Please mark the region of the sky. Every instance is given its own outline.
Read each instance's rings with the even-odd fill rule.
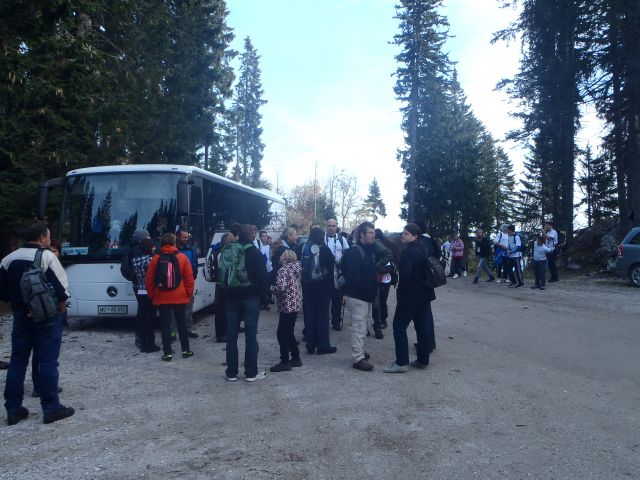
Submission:
[[[390,44],[398,30],[394,0],[227,0],[229,15],[226,21],[236,34],[232,48],[242,52],[244,38],[249,36],[260,57],[264,98],[268,103],[261,108],[264,150],[263,176],[283,191],[312,180],[316,170],[319,183],[324,184],[331,174],[342,170],[357,177],[361,196],[365,197],[373,177],[378,181],[388,216],[377,220],[377,226],[390,231],[400,231],[405,222],[399,218],[401,201],[404,194],[404,175],[395,154],[403,144],[400,105],[394,93],[397,47]],[[501,9],[497,0],[444,0],[440,13],[449,19],[451,38],[444,49],[457,64],[459,80],[473,111],[498,141],[504,139],[505,133],[519,125],[508,114],[517,106],[509,104],[506,93],[494,91],[496,83],[503,78],[513,76],[518,69],[519,45],[489,44],[494,32],[506,27],[518,15],[513,9]],[[518,174],[522,169],[523,151],[513,144],[503,143]]]

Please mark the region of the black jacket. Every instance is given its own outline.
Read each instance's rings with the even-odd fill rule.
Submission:
[[[397,299],[398,303],[419,303],[436,300],[434,289],[425,286],[426,253],[419,239],[408,244],[406,248],[401,252],[399,267],[399,280],[397,288]]]
[[[269,288],[265,263],[261,253],[251,242],[243,243],[241,241],[241,245],[252,245],[245,252],[245,265],[251,286],[237,288],[225,289],[226,298],[231,299],[246,299],[254,297],[265,299]]]
[[[475,245],[475,253],[477,257],[489,258],[491,255],[491,245],[487,237],[483,237],[480,241],[476,240]]]
[[[377,278],[378,274],[374,254],[374,249],[373,245],[363,245],[358,242],[351,247],[342,259],[342,271],[346,280],[345,289],[345,295],[354,298],[367,302],[373,302],[376,295],[377,287]]]

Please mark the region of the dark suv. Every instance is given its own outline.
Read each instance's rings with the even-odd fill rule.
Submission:
[[[620,274],[627,276],[631,284],[640,288],[640,227],[635,227],[631,229],[618,246],[617,269]]]

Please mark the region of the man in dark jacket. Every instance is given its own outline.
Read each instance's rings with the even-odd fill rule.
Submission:
[[[192,269],[194,281],[196,280],[198,273],[198,262],[197,253],[190,243],[191,237],[188,231],[180,229],[176,233],[176,245],[179,251],[189,259]],[[189,303],[186,307],[185,316],[189,338],[198,338],[198,334],[192,331],[193,323],[193,305],[195,296],[192,297]]]
[[[368,356],[364,349],[364,343],[368,328],[368,320],[371,315],[371,306],[376,296],[377,288],[377,269],[374,255],[375,227],[371,222],[364,222],[358,226],[356,233],[357,237],[356,243],[348,250],[348,254],[343,257],[343,273],[346,279],[345,290],[346,305],[351,314],[352,326],[352,346],[353,368],[364,371],[373,371],[373,365],[368,362]]]
[[[491,245],[489,240],[482,229],[478,229],[476,233],[475,248],[475,253],[478,265],[475,277],[472,283],[477,284],[480,276],[485,269],[489,277],[486,281],[490,282],[495,280],[491,270],[488,265],[489,258],[491,254]]]
[[[247,275],[251,285],[242,287],[226,288],[224,292],[226,304],[227,334],[226,353],[227,367],[224,375],[228,381],[237,381],[238,367],[238,353],[237,342],[240,320],[244,320],[245,326],[245,359],[244,366],[245,380],[251,382],[265,378],[265,371],[258,371],[257,363],[258,351],[257,330],[261,301],[267,296],[268,286],[266,267],[261,253],[252,243],[252,227],[248,225],[242,225],[239,232],[238,243],[242,246],[249,246],[244,252]]]
[[[49,229],[43,224],[35,224],[28,228],[24,234],[26,242],[22,247],[3,258],[0,264],[0,299],[6,302],[10,302],[13,316],[12,347],[11,358],[6,378],[4,394],[8,425],[13,425],[28,417],[29,412],[22,404],[24,392],[24,380],[32,349],[39,360],[39,376],[38,383],[44,423],[51,423],[68,417],[74,414],[74,409],[60,404],[58,385],[58,359],[60,351],[62,335],[62,323],[66,306],[66,301],[69,297],[66,273],[57,258],[48,248],[51,242]],[[39,249],[43,249],[41,267],[46,279],[55,294],[58,304],[58,311],[52,319],[39,322],[35,322],[27,305],[23,300],[20,283],[23,274],[33,263]]]

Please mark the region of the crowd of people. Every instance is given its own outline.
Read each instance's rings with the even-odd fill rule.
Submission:
[[[396,287],[397,301],[392,326],[396,357],[383,372],[402,373],[410,368],[425,369],[436,346],[431,302],[437,297],[425,278],[429,257],[441,258],[452,278],[466,276],[464,243],[456,232],[443,243],[428,236],[424,223],[417,222],[406,224],[400,237],[401,249],[370,222],[363,222],[348,236],[340,232],[335,219],[328,219],[324,226],[312,225],[307,242],[299,243],[296,227],[286,227],[276,241],[252,225],[233,224],[217,243],[211,245],[207,258],[208,279],[216,282],[215,325],[216,342],[226,343],[226,381],[237,381],[239,372],[238,339],[240,332],[245,336],[244,380],[251,383],[265,377],[266,372],[258,368],[258,325],[261,309],[269,309],[274,297],[280,314],[276,334],[281,360],[270,368],[270,372],[284,372],[302,366],[300,343],[294,333],[298,315],[302,313],[304,320],[302,347],[308,355],[326,355],[338,352],[331,342],[331,330],[341,332],[346,308],[351,319],[351,364],[354,369],[367,372],[375,369],[365,345],[372,328],[375,339],[383,339],[388,317],[387,300],[392,286]],[[13,315],[12,350],[4,392],[8,424],[12,426],[30,415],[22,404],[26,371],[33,351],[32,370],[34,388],[40,397],[46,424],[74,415],[74,410],[59,403],[58,359],[69,294],[66,274],[54,251],[49,231],[44,224],[35,224],[26,231],[24,246],[2,259],[0,266],[0,299],[10,303]],[[161,236],[159,251],[147,230],[135,230],[128,255],[122,260],[139,304],[135,327],[137,347],[144,353],[162,352],[161,360],[168,362],[173,360],[176,331],[183,359],[193,357],[189,339],[198,337],[191,329],[195,278],[198,273],[196,252],[189,246],[189,233],[183,230]],[[502,225],[493,241],[480,228],[475,234],[475,253],[478,264],[473,284],[486,272],[488,282],[508,281],[509,287],[522,288],[524,284],[520,260],[523,244],[513,225]],[[553,282],[558,280],[555,258],[558,235],[550,221],[532,244],[535,284],[530,288],[545,289],[547,265]],[[21,291],[24,273],[38,263],[56,305],[55,312],[43,319],[35,318]],[[407,328],[413,322],[416,333],[415,360],[410,361]],[[156,316],[160,318],[162,348],[156,344],[154,329]],[[492,254],[496,274],[490,267]]]

